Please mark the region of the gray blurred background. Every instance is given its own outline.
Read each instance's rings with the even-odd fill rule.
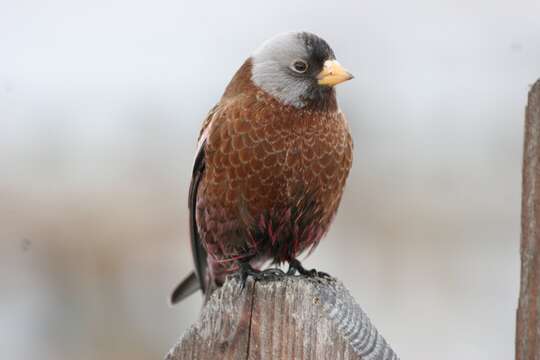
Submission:
[[[253,49],[270,36],[288,30],[309,30],[324,37],[356,78],[338,88],[340,104],[349,119],[356,145],[353,169],[339,214],[327,238],[305,263],[340,277],[403,359],[512,359],[519,272],[520,173],[524,109],[528,88],[540,75],[540,2],[536,0],[502,1],[461,0],[429,1],[251,1],[95,1],[89,2],[20,0],[0,4],[0,359],[160,359],[196,318],[202,301],[199,295],[172,309],[166,299],[175,283],[192,268],[188,239],[186,198],[196,137],[205,112],[217,101],[231,76]]]

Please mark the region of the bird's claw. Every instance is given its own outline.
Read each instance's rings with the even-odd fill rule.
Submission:
[[[289,262],[289,268],[287,272],[287,275],[294,275],[298,272],[299,274],[304,276],[313,278],[317,277],[326,279],[330,279],[331,277],[330,275],[324,272],[317,271],[316,269],[306,270],[302,265],[297,259],[294,259]]]
[[[266,280],[268,281],[281,279],[286,274],[281,269],[273,268],[266,269],[261,271],[255,269],[248,263],[240,263],[240,273],[242,285],[242,289],[244,288],[248,277],[250,276],[256,281]]]

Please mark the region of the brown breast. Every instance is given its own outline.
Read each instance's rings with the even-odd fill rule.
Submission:
[[[282,105],[264,92],[254,87],[244,90],[235,96],[225,97],[213,111],[203,127],[206,139],[205,159],[206,166],[197,197],[197,222],[202,241],[210,256],[219,262],[227,262],[242,258],[273,258],[277,261],[285,261],[318,242],[327,229],[337,209],[352,161],[352,141],[345,118],[338,110],[304,110]]]

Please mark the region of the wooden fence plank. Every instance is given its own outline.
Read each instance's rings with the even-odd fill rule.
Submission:
[[[521,227],[521,277],[519,302],[517,316],[516,339],[516,360],[540,360],[540,236],[540,80],[530,89],[526,114],[522,178],[522,204]]]

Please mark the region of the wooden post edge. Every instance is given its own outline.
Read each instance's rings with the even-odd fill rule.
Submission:
[[[229,278],[225,284],[213,294],[202,310],[199,320],[189,328],[179,342],[166,356],[166,360],[255,359],[337,359],[374,360],[399,360],[397,356],[341,282],[334,279],[310,278],[299,276],[286,276],[279,280],[255,282],[249,278],[244,290],[236,277]]]
[[[521,272],[520,291],[516,325],[516,360],[540,360],[540,222],[540,80],[538,80],[529,91],[525,120],[522,178],[521,236]]]

